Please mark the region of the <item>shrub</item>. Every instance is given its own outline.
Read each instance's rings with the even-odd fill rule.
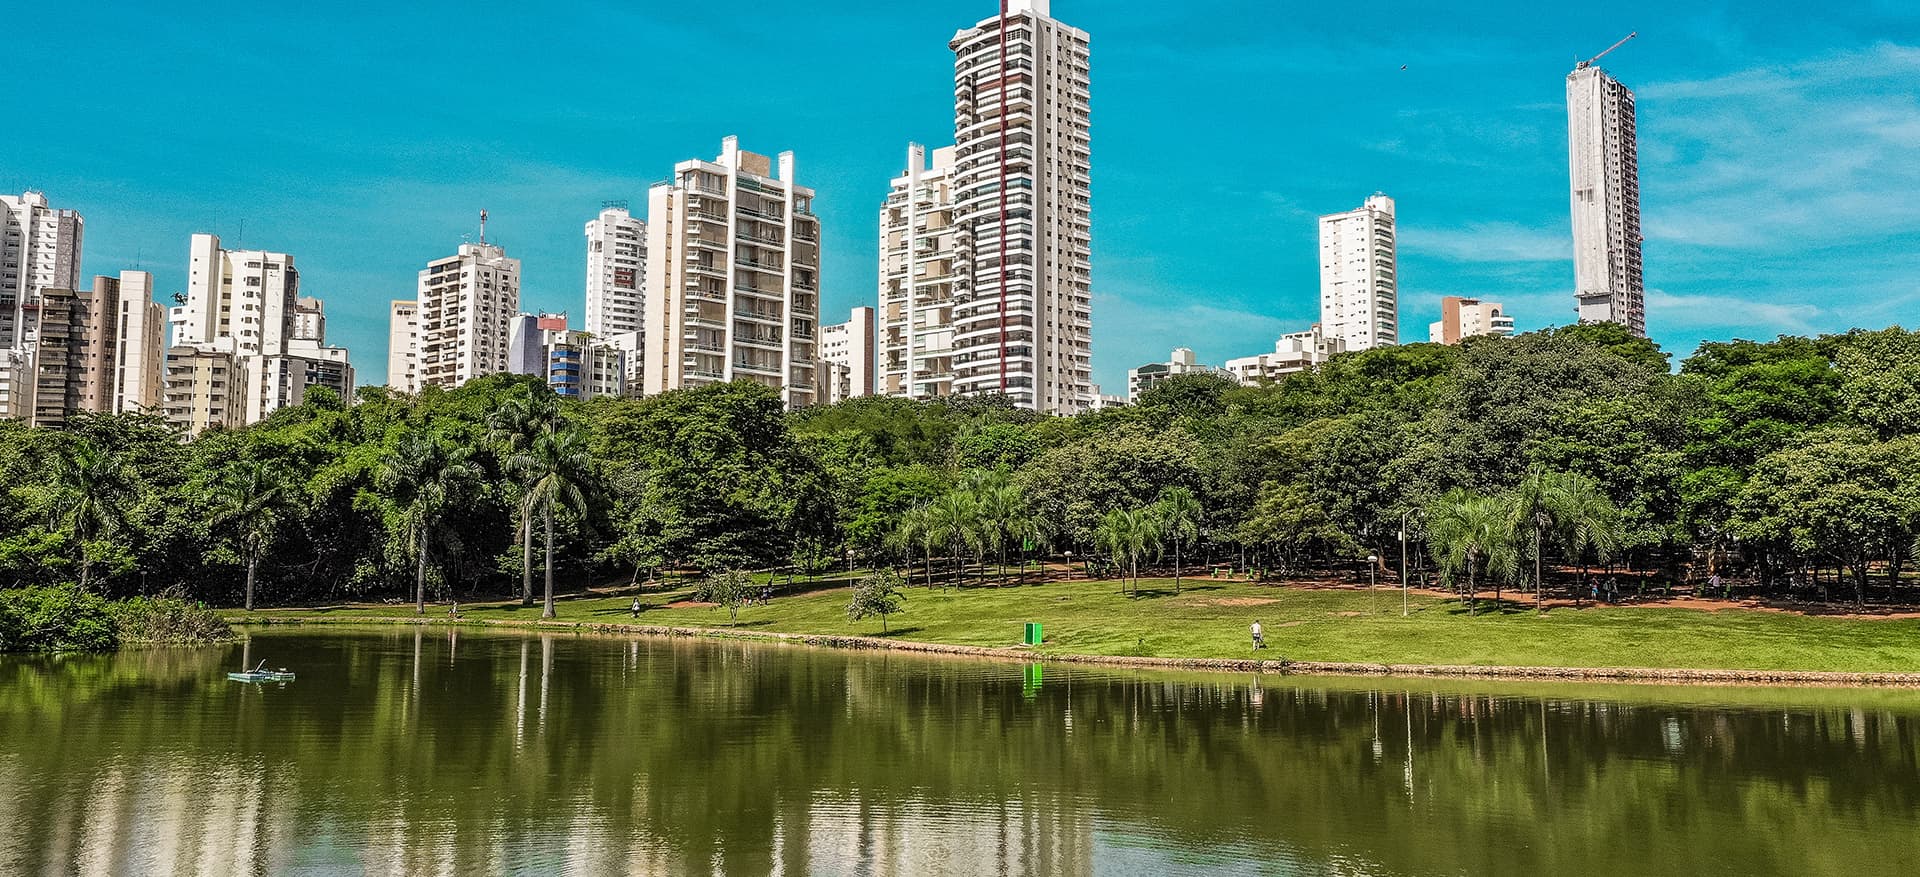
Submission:
[[[107,600],[72,586],[24,588],[0,591],[0,652],[110,651],[118,647],[119,638],[111,607]]]
[[[111,610],[121,642],[151,644],[194,644],[226,641],[234,638],[234,632],[224,619],[200,602],[174,598],[136,597],[112,605]]]

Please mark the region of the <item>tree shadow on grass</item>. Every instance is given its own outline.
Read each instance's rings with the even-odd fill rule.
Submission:
[[[775,622],[771,619],[755,619],[746,621],[732,622],[719,622],[711,626],[727,629],[748,628],[767,626]]]
[[[861,635],[877,638],[897,638],[921,632],[925,628],[918,626],[909,626],[905,627],[893,627],[884,632],[871,632]]]
[[[1535,614],[1535,608],[1530,599],[1524,601],[1503,599],[1496,606],[1495,601],[1483,597],[1477,600],[1470,612],[1468,606],[1456,598],[1444,604],[1444,611],[1447,615],[1459,617],[1483,617],[1529,615]]]

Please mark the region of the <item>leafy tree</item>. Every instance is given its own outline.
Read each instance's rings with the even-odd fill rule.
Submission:
[[[1276,554],[1283,570],[1298,569],[1309,558],[1354,554],[1359,547],[1353,539],[1336,525],[1325,508],[1313,500],[1306,488],[1299,484],[1269,481],[1262,484],[1253,509],[1246,519],[1235,529],[1234,538],[1242,544],[1271,550]]]
[[[237,461],[222,471],[220,479],[215,486],[214,499],[219,524],[233,532],[246,570],[244,590],[244,609],[250,612],[254,607],[258,564],[281,529],[285,515],[295,507],[290,495],[288,474],[276,465],[260,461]]]
[[[390,494],[403,511],[403,519],[416,559],[415,592],[417,615],[425,614],[426,573],[429,560],[432,537],[450,511],[474,494],[481,473],[471,460],[471,450],[450,444],[440,433],[416,431],[407,435],[384,460],[379,478],[380,486]]]
[[[1183,566],[1181,553],[1184,545],[1190,544],[1198,539],[1203,518],[1203,511],[1199,501],[1190,490],[1183,487],[1173,487],[1163,492],[1154,510],[1160,529],[1174,554],[1175,572],[1174,578],[1177,595],[1180,591]]]
[[[1112,556],[1116,564],[1126,571],[1126,577],[1135,597],[1139,596],[1138,581],[1138,559],[1158,544],[1161,535],[1158,523],[1147,509],[1113,509],[1104,516],[1096,532],[1096,544]]]
[[[1497,496],[1477,495],[1457,488],[1439,499],[1426,510],[1426,526],[1443,578],[1453,582],[1461,571],[1465,571],[1464,596],[1471,613],[1477,591],[1476,574],[1483,570],[1497,582],[1511,579],[1519,572],[1520,552],[1513,525],[1515,516],[1510,500]],[[1500,603],[1496,592],[1496,607]]]
[[[510,468],[525,479],[528,506],[540,513],[544,531],[544,577],[543,618],[554,618],[554,512],[556,505],[568,508],[584,519],[587,512],[587,497],[593,483],[592,463],[581,434],[572,428],[538,434],[528,449],[512,458]]]
[[[539,439],[559,428],[561,421],[557,396],[544,386],[530,386],[525,393],[508,398],[488,419],[489,439],[495,446],[500,459],[509,460],[530,450]],[[520,484],[521,498],[517,506],[522,579],[521,598],[522,605],[531,605],[533,601],[532,580],[533,494],[530,483],[523,480]]]
[[[888,632],[887,617],[898,612],[905,598],[902,592],[903,583],[899,574],[890,569],[882,569],[861,579],[855,588],[846,611],[848,620],[856,622],[868,617],[877,616],[882,620],[883,634]]]
[[[58,526],[69,534],[79,551],[80,575],[78,585],[83,592],[89,588],[93,554],[87,549],[92,542],[114,532],[124,525],[126,507],[135,497],[137,487],[127,466],[119,457],[86,438],[77,438],[63,443],[52,459],[52,475],[56,498],[52,510]]]
[[[717,608],[724,608],[729,612],[730,624],[737,624],[739,610],[750,600],[756,588],[750,573],[744,570],[730,569],[716,572],[703,579],[693,595],[695,600],[714,604]]]

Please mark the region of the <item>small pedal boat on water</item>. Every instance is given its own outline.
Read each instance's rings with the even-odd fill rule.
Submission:
[[[230,672],[226,675],[231,681],[252,682],[281,682],[292,681],[296,678],[294,673],[283,668],[272,670],[265,669],[265,660],[252,670]]]

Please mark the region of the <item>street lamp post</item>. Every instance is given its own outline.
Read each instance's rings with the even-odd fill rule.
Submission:
[[[846,551],[847,566],[849,585],[851,590],[855,585],[854,566],[855,552],[853,548],[849,547]]]
[[[1376,570],[1380,558],[1376,555],[1371,554],[1366,558],[1369,565],[1369,588],[1371,590],[1377,587]]]
[[[1407,545],[1408,539],[1408,528],[1411,517],[1421,510],[1416,506],[1405,511],[1402,516],[1398,537],[1401,553],[1401,564],[1400,577],[1403,593],[1403,618],[1408,615]]]

